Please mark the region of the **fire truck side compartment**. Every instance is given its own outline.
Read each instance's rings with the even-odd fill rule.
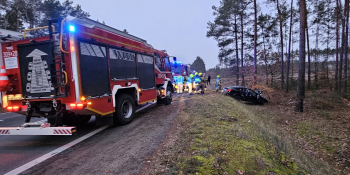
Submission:
[[[106,46],[101,45],[94,43],[79,41],[79,55],[81,79],[82,91],[83,95],[92,97],[101,96],[105,94],[111,94],[110,89],[110,84],[108,66],[108,62],[106,52]]]
[[[137,73],[136,59],[136,55],[134,52],[126,51],[112,47],[109,47],[109,55],[110,71],[111,79],[118,79],[137,78]]]

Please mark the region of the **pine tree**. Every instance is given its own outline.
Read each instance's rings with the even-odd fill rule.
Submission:
[[[292,27],[293,11],[293,0],[291,0],[291,6],[290,19],[290,23],[289,44],[288,53],[287,64],[287,68],[286,83],[286,91],[288,94],[289,86],[289,76],[290,60],[290,55],[291,47],[292,31]]]
[[[299,112],[303,112],[303,101],[305,97],[305,31],[307,18],[306,11],[306,4],[305,0],[300,0],[299,4],[300,18],[300,29],[299,48],[299,70],[298,77],[297,96],[297,101],[295,109],[295,111]]]
[[[196,71],[199,72],[205,73],[206,71],[205,64],[203,60],[200,56],[197,56],[193,63],[191,65],[191,69]]]

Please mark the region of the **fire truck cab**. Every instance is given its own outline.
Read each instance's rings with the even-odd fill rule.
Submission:
[[[30,121],[31,117],[46,117],[49,123],[41,124],[41,128],[53,128],[44,134],[36,131],[30,135],[61,135],[55,128],[80,125],[88,122],[92,115],[96,115],[96,120],[105,122],[110,125],[115,124],[125,125],[133,120],[136,106],[150,102],[155,101],[159,104],[171,104],[173,91],[171,66],[167,52],[155,49],[145,40],[87,18],[79,18],[69,17],[65,19],[50,20],[47,27],[49,32],[45,34],[33,35],[16,41],[3,44],[2,48],[5,66],[10,82],[4,87],[0,87],[3,92],[3,105],[8,111],[26,114],[25,123],[22,127],[23,132],[11,132],[17,135],[24,135],[25,126],[31,126]],[[62,135],[69,135],[75,131],[75,127],[70,127],[70,133]],[[12,135],[10,130],[8,135]]]

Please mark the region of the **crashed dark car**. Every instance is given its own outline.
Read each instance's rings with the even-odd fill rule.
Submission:
[[[231,87],[227,87],[223,88],[222,92],[224,95],[228,95],[238,100],[250,102],[256,104],[260,104],[262,105],[269,102],[268,101],[265,97],[262,96],[262,91],[256,90],[255,91],[251,89],[241,86],[229,86]]]

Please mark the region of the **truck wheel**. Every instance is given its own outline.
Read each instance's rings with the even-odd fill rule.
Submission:
[[[126,94],[121,94],[123,95],[118,96],[116,100],[116,103],[115,112],[113,115],[115,123],[116,124],[125,125],[131,123],[133,119],[135,112],[135,105],[133,99],[130,95]]]
[[[172,103],[172,94],[171,87],[169,86],[167,86],[167,88],[165,102],[165,103],[163,104],[168,105]]]
[[[63,124],[69,126],[80,126],[85,124],[91,119],[91,115],[78,115],[74,113],[64,113],[63,116]]]

